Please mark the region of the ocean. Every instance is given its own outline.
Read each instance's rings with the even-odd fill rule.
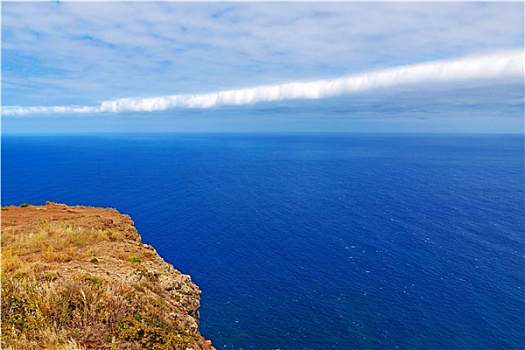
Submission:
[[[127,135],[45,136],[2,136],[2,205],[39,204],[52,201],[74,205],[112,207],[131,216],[145,243],[152,244],[163,258],[188,275],[202,288],[201,332],[221,349],[525,349],[524,135],[221,134],[137,134]]]

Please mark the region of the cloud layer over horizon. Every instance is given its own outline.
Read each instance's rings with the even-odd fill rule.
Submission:
[[[2,4],[2,98],[3,132],[66,132],[137,130],[185,131],[250,130],[369,130],[477,130],[514,132],[523,129],[524,4],[519,2],[372,3],[360,2],[312,2],[300,3],[220,2],[202,3],[161,1],[149,2],[6,2]]]
[[[514,50],[479,56],[472,56],[449,60],[441,60],[392,68],[337,78],[305,82],[291,82],[282,84],[258,86],[249,88],[198,94],[182,94],[145,98],[126,98],[104,101],[97,106],[66,106],[10,107],[3,107],[3,116],[19,116],[37,114],[88,113],[150,112],[163,111],[178,108],[211,108],[219,106],[234,106],[255,104],[255,103],[302,99],[313,100],[334,97],[349,94],[383,89],[403,87],[408,88],[418,88],[430,84],[441,86],[474,81],[485,82],[517,78],[524,79],[524,50]]]

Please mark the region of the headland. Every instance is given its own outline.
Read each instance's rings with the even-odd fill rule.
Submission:
[[[200,289],[191,280],[190,276],[181,273],[160,257],[153,247],[143,244],[131,218],[112,209],[65,205],[49,202],[42,206],[23,205],[2,207],[1,215],[2,221],[2,292],[1,296],[2,348],[21,349],[35,348],[76,349],[214,349],[210,341],[203,338],[199,331]]]

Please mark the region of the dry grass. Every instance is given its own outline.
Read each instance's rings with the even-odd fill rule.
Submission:
[[[43,220],[24,229],[23,234],[15,227],[8,227],[2,230],[3,238],[2,245],[8,248],[18,255],[25,255],[39,252],[40,251],[45,252],[49,261],[58,261],[63,262],[63,258],[60,254],[55,257],[53,252],[62,252],[65,250],[75,250],[104,241],[113,241],[125,239],[122,234],[107,229],[103,230],[100,229],[96,230],[80,227],[76,227],[72,220],[69,219],[65,220]]]
[[[3,349],[88,349],[92,348],[109,349],[185,349],[198,343],[201,335],[196,331],[189,330],[177,308],[170,300],[169,294],[155,283],[155,277],[144,267],[144,263],[150,261],[156,256],[155,252],[144,247],[137,238],[129,239],[129,232],[105,228],[77,226],[74,218],[52,220],[41,220],[22,225],[5,221],[2,226],[1,277],[2,281],[1,308],[1,344]],[[109,271],[116,271],[108,277]]]
[[[155,297],[146,284],[140,284],[138,288],[117,283],[110,283],[98,276],[78,276],[73,280],[40,281],[35,279],[3,279],[2,284],[2,348],[15,349],[54,348],[73,349],[106,347],[130,349],[140,348],[155,349],[185,349],[201,336],[197,333],[191,334],[176,323],[176,318],[165,317],[175,311],[161,298]]]
[[[155,254],[147,251],[142,252],[138,257],[136,253],[131,253],[120,246],[106,244],[110,242],[125,242],[133,246],[133,242],[126,242],[126,235],[121,232],[107,229],[91,229],[75,226],[73,218],[65,220],[44,220],[32,224],[22,230],[17,227],[2,227],[2,273],[7,273],[13,276],[35,277],[44,270],[52,268],[52,263],[63,263],[75,260],[92,259],[99,255],[109,255],[125,261],[139,262],[149,259]],[[28,267],[24,261],[31,262],[36,262],[38,266]],[[50,264],[42,265],[42,261]]]

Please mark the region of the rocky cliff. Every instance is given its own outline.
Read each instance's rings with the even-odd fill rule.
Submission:
[[[142,243],[130,217],[112,209],[60,205],[55,203],[48,203],[44,206],[2,207],[2,293],[1,298],[2,348],[21,349],[35,348],[92,349],[213,349],[212,344],[200,335],[198,325],[201,290],[188,277],[163,260],[151,246]]]

